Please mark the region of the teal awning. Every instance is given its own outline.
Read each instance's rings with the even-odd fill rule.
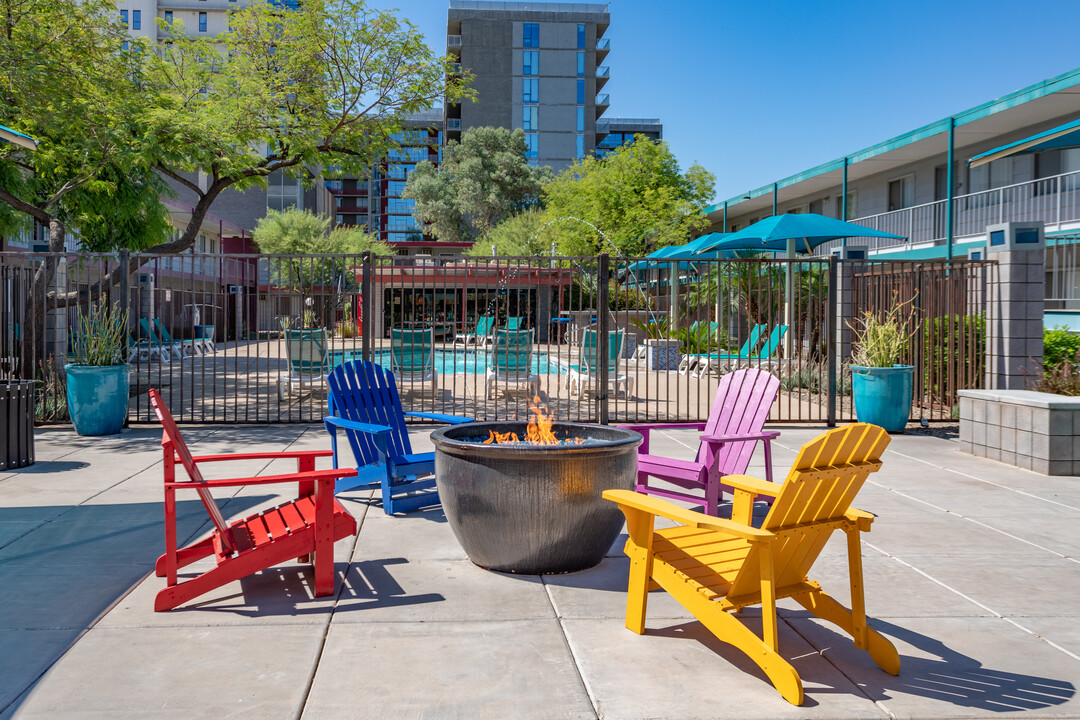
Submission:
[[[1018,154],[1028,154],[1046,150],[1066,148],[1080,147],[1080,118],[1051,129],[993,149],[975,156],[968,160],[968,167],[977,167],[998,159]]]
[[[0,125],[0,139],[20,146],[32,150],[36,149],[39,143],[33,138],[29,136],[2,125]]]

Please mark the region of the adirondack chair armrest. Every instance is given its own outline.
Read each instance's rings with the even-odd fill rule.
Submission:
[[[619,425],[621,429],[637,432],[643,436],[643,441],[638,450],[639,454],[648,454],[650,442],[650,431],[653,429],[694,429],[702,432],[706,428],[706,423],[675,423],[673,424],[626,425]]]
[[[453,425],[474,422],[475,418],[435,413],[417,412],[411,411],[407,411],[403,414],[408,416],[435,420]]]
[[[875,514],[853,508],[849,508],[845,514],[845,518],[863,532],[868,532],[872,523],[875,518]]]
[[[722,532],[754,542],[769,542],[775,537],[773,533],[746,525],[683,508],[659,498],[628,490],[607,490],[602,493],[604,498],[616,503],[622,508],[630,508],[653,515],[663,517],[683,525]]]
[[[387,426],[354,421],[334,416],[324,416],[323,420],[325,428],[332,434],[336,434],[336,430],[339,426],[344,429],[367,433],[375,435],[384,435],[390,433],[393,429]]]
[[[708,442],[733,442],[748,441],[771,440],[777,438],[781,433],[778,431],[765,431],[758,433],[749,433],[734,435],[702,435],[700,440]]]
[[[218,487],[231,487],[276,484],[307,481],[314,482],[334,481],[338,478],[356,475],[357,471],[351,468],[329,469],[306,472],[243,478],[235,478],[207,480],[201,482],[189,481],[176,481],[164,483],[166,489],[206,489]]]
[[[272,459],[290,459],[294,458],[298,460],[305,458],[329,457],[333,455],[332,451],[316,450],[318,451],[294,451],[251,453],[244,453],[194,456],[193,459],[195,463],[239,460]]]
[[[766,495],[772,497],[777,497],[782,486],[777,484],[758,479],[747,475],[727,475],[722,478],[723,484],[733,487],[735,490],[748,492],[754,495]]]

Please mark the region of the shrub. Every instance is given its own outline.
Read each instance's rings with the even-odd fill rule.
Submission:
[[[1045,370],[1035,390],[1069,396],[1080,396],[1080,359],[1074,360],[1064,359]]]
[[[803,389],[819,394],[828,393],[828,375],[824,364],[815,364],[800,367],[787,374],[781,376],[781,389],[788,391]],[[849,396],[851,392],[851,374],[845,369],[838,372],[836,380],[837,394],[843,396]]]
[[[353,338],[359,336],[359,329],[356,321],[350,318],[342,320],[338,325],[337,330],[337,336],[340,338]]]
[[[1080,350],[1080,335],[1073,333],[1063,326],[1044,330],[1044,341],[1043,366],[1047,371],[1067,361],[1071,362],[1075,361]]]
[[[923,344],[925,361],[924,372],[924,390],[934,398],[944,403],[955,403],[955,397],[945,397],[945,384],[950,368],[954,368],[959,389],[968,386],[978,386],[985,374],[986,358],[985,348],[986,328],[985,315],[981,313],[976,315],[953,315],[937,317],[928,321],[924,329]]]

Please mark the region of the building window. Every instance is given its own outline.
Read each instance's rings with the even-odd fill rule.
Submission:
[[[132,30],[141,30],[141,10],[132,10]]]
[[[577,108],[577,121],[576,128],[577,132],[584,132],[585,128],[585,109],[582,105]]]
[[[577,24],[577,49],[585,49],[585,36],[586,38],[585,29],[585,24]]]
[[[539,103],[538,82],[538,78],[524,78],[522,84],[523,91],[522,98],[522,103]]]
[[[842,196],[836,196],[836,217],[843,219],[850,221],[857,217],[857,206],[856,201],[857,197],[855,192],[849,192],[847,196],[847,201],[846,205],[847,213],[847,217],[843,218],[843,200]]]
[[[525,133],[526,149],[526,153],[525,155],[526,159],[534,160],[537,159],[539,155],[538,150],[538,133]]]
[[[585,84],[583,79],[579,79],[577,82],[577,104],[583,105],[585,101]]]
[[[199,32],[207,32],[207,12],[199,12],[198,18]]]
[[[585,157],[585,138],[584,134],[577,134],[576,139],[576,157],[580,159]]]
[[[889,211],[894,211],[914,206],[914,175],[909,175],[889,182],[888,187],[888,207]]]
[[[538,75],[538,51],[534,50],[523,51],[523,59],[522,74],[527,76]]]
[[[523,47],[530,47],[535,48],[539,47],[539,23],[523,23],[523,39],[522,43]]]
[[[171,25],[173,21],[173,11],[164,11],[164,19],[167,25]]]
[[[538,107],[534,106],[523,106],[522,129],[528,131],[534,131],[539,130],[538,123]]]
[[[585,53],[579,51],[577,54],[577,77],[583,77],[585,73]]]
[[[128,26],[128,10],[120,10],[120,18],[123,25],[126,29]]]

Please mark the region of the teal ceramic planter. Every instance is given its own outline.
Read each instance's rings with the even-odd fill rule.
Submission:
[[[77,434],[91,436],[115,434],[120,431],[126,418],[128,406],[128,380],[129,368],[128,364],[109,366],[90,366],[67,364],[65,368],[67,380],[67,398],[69,415]]]
[[[912,399],[912,382],[914,366],[906,365],[895,365],[891,367],[865,367],[852,365],[851,369],[852,373],[852,389],[856,416],[859,421],[877,425],[889,432],[903,432],[909,418]]]

